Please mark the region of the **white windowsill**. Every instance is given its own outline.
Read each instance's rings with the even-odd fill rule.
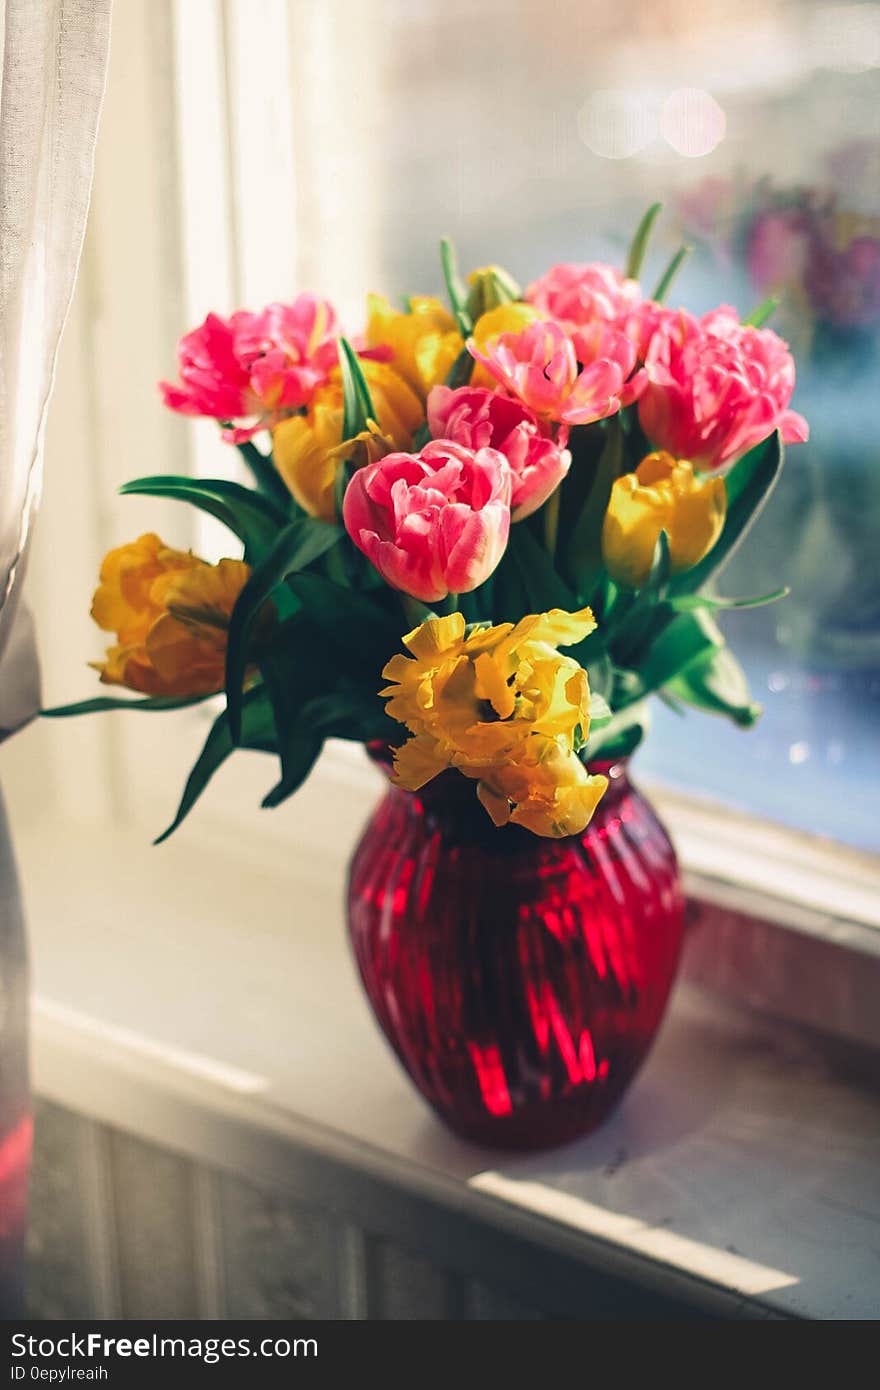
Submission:
[[[36,1089],[50,1099],[214,1163],[283,1184],[285,1142],[339,1153],[406,1186],[476,1212],[490,1222],[531,1220],[542,1242],[581,1239],[586,1258],[600,1243],[755,1300],[755,1309],[811,1317],[873,1317],[878,1313],[872,1236],[879,1218],[875,1178],[880,1152],[878,1103],[854,1073],[807,1036],[682,985],[653,1056],[615,1118],[595,1136],[554,1153],[513,1159],[458,1143],[429,1114],[379,1036],[360,992],[343,933],[344,860],[377,787],[373,773],[342,752],[261,837],[242,837],[211,802],[187,832],[157,851],[138,830],[41,825],[16,828],[33,944],[35,985],[34,1060]],[[724,892],[722,877],[694,876],[694,882]],[[839,949],[823,936],[822,950]]]

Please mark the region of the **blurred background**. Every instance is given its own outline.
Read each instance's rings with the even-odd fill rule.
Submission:
[[[94,694],[95,680],[84,664],[103,644],[86,615],[103,551],[148,528],[217,556],[229,548],[222,532],[173,505],[115,497],[116,485],[141,473],[233,470],[234,462],[207,422],[191,426],[162,412],[154,382],[173,371],[176,338],[205,314],[314,290],[335,300],[350,331],[358,331],[366,291],[435,293],[440,288],[438,237],[452,235],[463,267],[501,261],[525,284],[555,261],[622,257],[634,223],[651,200],[666,206],[644,276],[648,288],[681,239],[695,247],[672,297],[699,310],[727,300],[744,315],[772,291],[783,298],[775,324],[798,354],[797,408],[811,420],[811,444],[791,451],[784,477],[759,526],[725,577],[726,593],[745,596],[791,583],[788,601],[726,620],[766,715],[750,735],[698,714],[684,720],[661,707],[638,768],[654,780],[865,849],[877,847],[869,790],[880,774],[880,592],[876,542],[880,501],[876,396],[880,285],[880,4],[803,0],[620,1],[609,7],[568,0],[236,0],[125,0],[115,11],[109,84],[84,261],[62,355],[48,436],[46,496],[29,585],[38,618],[47,704]],[[12,817],[42,814],[48,792],[60,817],[131,819],[153,832],[166,822],[202,733],[203,713],[185,713],[150,725],[122,716],[30,729],[3,753]],[[210,796],[212,809],[234,817],[243,834],[266,830],[243,770],[230,766]]]

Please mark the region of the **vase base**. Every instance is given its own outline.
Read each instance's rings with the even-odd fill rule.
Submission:
[[[605,1086],[590,1098],[572,1097],[569,1101],[539,1102],[522,1108],[514,1114],[494,1116],[485,1113],[468,1118],[428,1103],[447,1128],[460,1138],[482,1147],[511,1152],[539,1151],[559,1147],[583,1138],[599,1129],[615,1112],[636,1072],[634,1067],[632,1072],[618,1080],[617,1084]]]

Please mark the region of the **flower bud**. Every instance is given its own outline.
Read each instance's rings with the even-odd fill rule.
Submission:
[[[468,277],[469,291],[466,302],[466,307],[472,321],[476,322],[482,315],[500,306],[521,300],[522,294],[520,287],[510,274],[504,268],[494,265],[474,270]]]

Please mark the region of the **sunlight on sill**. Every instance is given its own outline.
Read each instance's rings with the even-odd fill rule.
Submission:
[[[59,1028],[68,1036],[75,1035],[110,1052],[117,1050],[164,1064],[176,1071],[240,1095],[255,1095],[265,1092],[269,1086],[268,1079],[207,1056],[161,1043],[141,1033],[106,1022],[94,1016],[38,995],[33,1000],[33,1012],[40,1023]]]
[[[756,1296],[796,1285],[800,1282],[798,1277],[681,1235],[666,1228],[646,1223],[637,1218],[614,1212],[539,1182],[509,1178],[496,1171],[488,1170],[469,1178],[469,1186],[489,1195],[569,1227],[628,1248],[651,1259],[723,1285],[749,1296]]]
[[[706,798],[671,792],[651,781],[642,784],[671,833],[686,871],[765,895],[770,900],[795,904],[813,912],[874,928],[880,928],[880,858],[818,836],[813,836],[727,808]]]

